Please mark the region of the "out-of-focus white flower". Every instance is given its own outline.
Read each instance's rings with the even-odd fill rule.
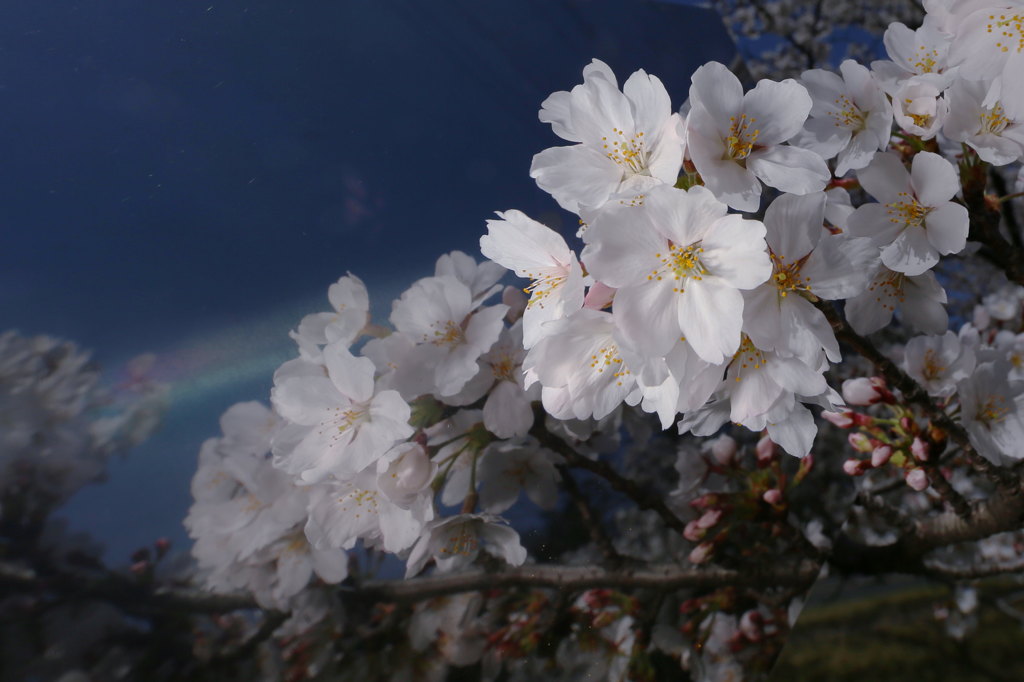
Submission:
[[[970,375],[974,368],[975,362],[974,354],[969,347],[962,346],[958,336],[951,331],[947,331],[943,336],[919,336],[910,340],[905,346],[905,366],[908,374],[920,383],[933,396],[946,397],[952,395],[956,389],[956,384]]]
[[[289,334],[296,342],[303,357],[314,362],[320,360],[320,347],[328,343],[341,343],[347,346],[351,345],[369,321],[369,299],[365,284],[357,277],[349,273],[330,286],[328,290],[328,298],[333,310],[332,312],[316,313],[304,316],[297,329]]]
[[[961,420],[968,432],[972,445],[985,457],[996,464],[1007,464],[1024,458],[1024,416],[1021,405],[1024,400],[1024,384],[1009,381],[1008,377],[1011,368],[1008,362],[1002,360],[979,364],[971,376],[961,381],[957,386],[961,407]]]
[[[482,549],[514,566],[520,566],[526,559],[527,553],[520,543],[518,533],[507,525],[503,525],[500,518],[486,514],[461,514],[432,522],[427,533],[421,536],[412,549],[407,561],[406,578],[418,574],[429,559],[434,558],[439,572],[451,572],[472,563]]]

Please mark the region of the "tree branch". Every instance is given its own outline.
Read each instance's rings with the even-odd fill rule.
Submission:
[[[691,588],[711,588],[729,585],[742,586],[809,587],[817,577],[820,566],[813,561],[803,560],[796,564],[758,565],[742,570],[700,566],[654,565],[641,568],[624,568],[608,569],[597,566],[568,566],[545,564],[529,565],[492,572],[478,570],[461,573],[445,574],[407,580],[381,581],[371,580],[349,589],[365,597],[377,598],[384,601],[409,602],[466,592],[521,587],[546,588],[574,591],[596,588],[629,589],[641,588],[662,592]]]
[[[621,475],[605,462],[591,460],[579,454],[560,439],[549,432],[543,425],[543,416],[535,418],[535,424],[530,433],[545,447],[561,455],[569,466],[587,470],[605,480],[616,490],[623,493],[636,503],[638,507],[656,512],[667,526],[681,534],[687,525],[667,507],[661,499],[643,490],[633,481]]]

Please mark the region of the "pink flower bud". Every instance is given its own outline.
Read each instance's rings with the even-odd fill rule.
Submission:
[[[926,472],[921,468],[913,468],[906,472],[905,476],[905,480],[909,487],[916,491],[923,491],[929,486],[929,482]]]
[[[771,460],[776,455],[777,449],[775,443],[767,436],[763,436],[758,442],[755,448],[756,455],[759,463],[765,463]]]
[[[723,466],[729,465],[732,461],[737,451],[737,444],[734,438],[724,434],[710,442],[710,450],[713,457],[717,463]]]
[[[720,520],[723,514],[722,509],[710,509],[703,514],[697,521],[698,526],[703,529],[709,529],[716,525]]]
[[[144,574],[148,569],[151,563],[147,560],[142,560],[134,563],[130,565],[130,571],[138,575]]]
[[[880,467],[887,463],[892,456],[893,452],[892,448],[886,444],[873,449],[871,456],[871,467]]]
[[[851,476],[858,476],[863,474],[866,468],[863,461],[851,458],[844,461],[842,468],[845,473]]]
[[[698,542],[704,538],[706,534],[706,530],[700,526],[698,520],[692,520],[686,524],[683,533],[684,538],[692,542]]]
[[[873,404],[881,400],[881,395],[872,381],[868,378],[861,377],[844,381],[842,387],[842,395],[847,404],[858,406],[865,406]]]
[[[763,619],[760,613],[750,610],[742,615],[739,622],[739,629],[747,639],[753,642],[758,642],[762,637],[762,627]]]
[[[714,546],[709,542],[702,542],[691,551],[688,558],[693,564],[700,564],[706,562],[710,557]]]
[[[867,453],[874,451],[874,446],[869,438],[865,434],[857,432],[849,434],[848,439],[849,444],[858,452]]]
[[[762,499],[767,503],[774,506],[780,503],[783,499],[783,495],[781,491],[777,489],[771,489],[762,494]]]
[[[911,452],[918,461],[927,461],[929,458],[929,447],[927,442],[918,437],[915,437],[911,445]]]
[[[822,417],[834,425],[840,428],[850,428],[854,423],[853,412],[848,410],[843,412],[823,411],[821,414]]]

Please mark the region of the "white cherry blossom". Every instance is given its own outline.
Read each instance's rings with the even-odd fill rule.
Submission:
[[[835,176],[844,176],[849,170],[864,168],[878,151],[883,151],[887,148],[891,134],[892,110],[889,100],[868,69],[852,60],[845,60],[840,65],[840,74],[821,69],[805,71],[800,79],[812,98],[810,117],[805,124],[805,135],[800,138],[803,145],[829,159],[838,154]]]
[[[845,308],[846,317],[853,329],[861,335],[875,332],[889,324],[896,309],[900,308],[902,320],[919,333],[940,334],[947,330],[948,318],[944,305],[947,301],[946,293],[932,272],[925,272],[917,276],[909,276],[880,265],[871,277],[867,289],[862,293],[847,300]]]
[[[631,75],[620,92],[613,72],[602,62],[596,60],[584,70],[584,82],[569,92],[556,92],[543,103],[540,115],[541,120],[551,122],[555,133],[576,145],[547,149],[535,155],[529,174],[567,210],[578,213],[581,208],[598,208],[614,194],[639,194],[654,185],[662,183],[675,184],[682,159],[681,120],[672,110],[669,96],[660,80],[640,70]]]
[[[965,207],[951,200],[960,188],[955,168],[939,155],[928,152],[920,152],[914,156],[909,174],[897,155],[890,153],[878,155],[867,168],[858,171],[858,178],[863,188],[880,202],[861,205],[849,218],[848,226],[851,236],[869,238],[882,249],[881,261],[889,268],[911,276],[919,275],[933,267],[942,255],[957,253],[965,247],[968,230],[968,213]]]
[[[685,191],[666,186],[652,189],[641,207],[606,210],[587,232],[583,258],[595,278],[617,289],[613,306],[614,321],[628,343],[645,357],[663,357],[683,335],[702,360],[716,365],[738,347],[743,308],[742,290],[755,288],[772,274],[764,238],[764,224],[727,213],[727,208],[706,189],[698,186]]]
[[[689,97],[691,111],[687,121],[687,149],[706,186],[722,201],[738,211],[757,211],[760,202],[761,182],[785,192],[800,194],[823,190],[830,174],[822,158],[810,150],[783,144],[800,132],[813,105],[805,88],[792,79],[779,82],[761,80],[752,91],[744,94],[738,78],[719,62],[709,62],[693,73]]]
[[[472,563],[482,549],[514,566],[520,565],[525,561],[527,553],[520,543],[517,532],[503,523],[501,518],[487,514],[461,514],[432,522],[427,533],[421,536],[410,553],[407,562],[406,578],[418,574],[432,557],[435,561],[439,572],[451,572]]]
[[[984,103],[990,86],[982,81],[969,81],[959,78],[947,92],[950,108],[943,127],[943,133],[952,140],[966,143],[975,150],[983,160],[997,166],[1009,164],[1024,157],[1024,117],[1011,118],[1007,115],[1000,101],[988,105]]]
[[[487,220],[488,233],[480,238],[481,252],[488,258],[514,272],[517,276],[534,280],[525,290],[531,295],[523,316],[523,341],[526,348],[532,347],[545,334],[544,323],[561,318],[582,307],[584,298],[584,286],[582,269],[576,257],[559,234],[519,211],[512,210],[497,214],[501,220]]]

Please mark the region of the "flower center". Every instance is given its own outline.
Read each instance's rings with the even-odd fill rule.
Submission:
[[[1000,38],[994,45],[1002,52],[1008,52],[1012,47],[1018,53],[1024,51],[1024,15],[1018,14],[1011,15],[999,14],[997,20],[996,15],[989,15],[989,22],[986,27],[986,33],[995,34]]]
[[[495,379],[500,380],[506,380],[515,382],[514,371],[518,365],[515,359],[507,353],[502,352],[497,360],[491,363],[492,369]]]
[[[739,161],[747,158],[755,146],[760,130],[752,127],[756,120],[755,116],[748,118],[745,114],[741,114],[738,119],[734,116],[730,117],[730,134],[725,140],[727,147],[726,158]]]
[[[1009,118],[1004,115],[1004,111],[1001,103],[997,103],[990,109],[985,109],[980,117],[981,121],[981,132],[994,134],[998,135],[1002,133],[1007,126],[1011,122]]]
[[[938,52],[935,48],[930,50],[925,46],[920,45],[917,49],[914,57],[909,58],[914,70],[919,74],[937,72]]]
[[[941,377],[941,375],[947,371],[948,367],[941,362],[941,360],[933,349],[927,349],[924,354],[922,372],[923,376],[928,380],[933,381]]]
[[[340,413],[336,417],[336,423],[339,434],[348,430],[361,420],[365,413],[363,410],[355,409],[348,409],[341,412],[341,408],[334,408]]]
[[[646,167],[647,157],[643,132],[637,132],[628,138],[623,131],[613,127],[613,139],[610,144],[607,136],[602,137],[602,146],[607,157],[624,169],[633,174],[649,174]]]
[[[696,242],[683,248],[669,241],[667,253],[659,252],[654,255],[661,262],[661,268],[653,269],[647,277],[648,281],[662,281],[664,276],[671,276],[672,280],[678,281],[690,278],[699,280],[710,273],[701,261],[701,255],[704,251],[700,242]],[[674,287],[673,291],[677,293],[684,293],[685,289],[680,285]]]
[[[849,129],[855,131],[859,131],[864,129],[866,125],[866,116],[844,93],[834,100],[835,109],[829,113],[834,121],[836,127]]]
[[[763,351],[756,347],[749,337],[743,334],[739,348],[733,357],[732,366],[736,371],[735,382],[741,382],[744,371],[761,369],[765,365],[766,361]]]
[[[896,224],[902,224],[906,227],[916,226],[924,228],[925,217],[933,209],[921,205],[916,198],[906,192],[900,192],[898,196],[900,200],[885,205],[890,222]]]
[[[606,369],[610,371],[612,378],[616,380],[616,385],[622,385],[622,377],[630,375],[630,370],[623,365],[623,361],[619,354],[619,350],[616,344],[612,343],[607,346],[600,348],[596,353],[591,355],[589,366],[599,374],[603,374]]]
[[[448,537],[446,545],[440,548],[440,554],[468,556],[477,551],[479,544],[476,534],[469,531],[465,524],[461,525],[456,533]]]
[[[807,256],[795,262],[787,264],[775,252],[769,252],[774,271],[773,279],[779,291],[779,295],[784,298],[792,291],[808,291],[810,286],[810,278],[802,275],[801,270]]]
[[[1010,409],[1005,397],[1001,395],[993,395],[988,397],[978,410],[977,419],[989,427],[1004,420],[1009,413]]]
[[[905,299],[903,288],[905,278],[903,273],[883,270],[882,274],[874,279],[868,288],[868,292],[876,294],[875,301],[890,312],[894,311],[897,303],[902,303]]]
[[[566,276],[558,274],[539,274],[527,273],[527,276],[534,280],[532,283],[523,289],[523,292],[531,296],[527,304],[528,309],[536,304],[539,308],[543,308],[545,299],[548,298],[555,289],[565,282]]]
[[[435,323],[431,326],[440,327],[434,330],[432,339],[425,334],[424,342],[428,341],[437,346],[441,346],[453,348],[466,342],[462,326],[451,320],[442,323]]]

